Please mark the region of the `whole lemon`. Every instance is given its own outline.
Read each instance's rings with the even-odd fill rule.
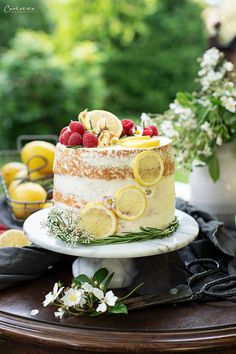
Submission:
[[[4,180],[7,185],[8,186],[14,178],[16,174],[20,171],[26,171],[27,173],[27,169],[26,167],[23,163],[17,162],[9,162],[3,166],[1,170]]]
[[[12,194],[15,187],[21,183],[22,183],[23,179],[27,177],[28,173],[27,175],[27,169],[23,170],[18,171],[14,177],[14,178],[11,182],[8,187],[8,192],[10,197],[12,198]]]
[[[12,190],[11,195],[12,200],[11,205],[13,212],[16,217],[20,219],[24,219],[33,213],[41,208],[41,204],[46,202],[47,193],[43,187],[40,184],[29,182],[19,184]],[[26,203],[22,204],[16,202]]]
[[[39,169],[40,173],[51,174],[53,173],[53,165],[55,153],[55,145],[52,144],[48,142],[42,141],[33,141],[28,143],[22,148],[21,153],[21,157],[22,161],[26,164],[29,170],[32,170]]]

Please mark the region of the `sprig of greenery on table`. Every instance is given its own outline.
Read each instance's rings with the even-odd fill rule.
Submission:
[[[140,227],[140,231],[134,232],[124,232],[119,235],[113,235],[108,237],[102,238],[97,238],[95,237],[87,231],[79,228],[79,219],[78,215],[71,210],[61,210],[57,208],[54,208],[49,211],[46,221],[42,225],[48,232],[52,236],[57,238],[71,246],[82,245],[90,246],[95,245],[100,245],[115,244],[135,242],[144,241],[155,239],[161,239],[169,236],[175,232],[179,226],[179,222],[177,218],[176,218],[167,226],[163,228],[145,227]]]
[[[169,110],[162,115],[150,114],[151,117],[156,118],[161,132],[166,136],[173,138],[173,143],[177,153],[176,159],[180,167],[191,171],[194,166],[208,165],[210,175],[215,182],[220,176],[220,168],[217,156],[217,148],[223,144],[236,140],[236,89],[233,75],[234,65],[230,62],[224,59],[224,55],[215,48],[212,48],[205,52],[203,56],[200,60],[200,69],[198,73],[199,90],[195,92],[182,92],[178,93],[174,102],[170,104]]]
[[[68,315],[77,316],[87,314],[90,316],[96,316],[104,313],[115,314],[127,314],[128,312],[127,306],[123,302],[136,291],[142,284],[139,285],[126,295],[120,298],[114,295],[113,290],[107,291],[110,283],[113,277],[114,273],[109,274],[108,270],[105,268],[100,268],[91,278],[84,274],[81,274],[74,278],[70,287],[65,287],[59,282],[54,284],[53,290],[46,295],[43,302],[43,306],[53,305],[58,307],[57,311],[54,313],[55,317],[61,318]]]

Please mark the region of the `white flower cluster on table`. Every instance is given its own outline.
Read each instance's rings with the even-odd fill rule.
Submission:
[[[198,75],[197,81],[200,85],[199,89],[195,92],[190,93],[182,92],[178,93],[174,102],[170,104],[169,109],[162,115],[151,115],[149,116],[156,119],[161,133],[169,138],[173,138],[173,142],[177,152],[176,157],[179,167],[191,170],[194,166],[208,165],[209,171],[212,178],[216,181],[219,177],[219,168],[216,151],[218,147],[225,143],[230,142],[236,139],[236,89],[234,80],[234,65],[225,59],[223,54],[217,48],[211,48],[205,52],[203,56],[200,60],[200,68]]]
[[[54,312],[55,317],[61,318],[66,315],[79,316],[77,315],[89,314],[90,316],[94,316],[102,314],[106,312],[116,314],[128,314],[127,308],[123,301],[133,293],[139,286],[134,289],[127,295],[121,298],[119,298],[114,294],[112,290],[106,291],[112,279],[113,274],[109,274],[107,268],[101,268],[90,278],[83,274],[80,275],[73,280],[71,287],[65,287],[59,282],[55,283],[53,290],[46,295],[42,306],[54,305],[58,307],[57,311]]]

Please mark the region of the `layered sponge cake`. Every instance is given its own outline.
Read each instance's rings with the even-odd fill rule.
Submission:
[[[149,135],[143,135],[145,128],[140,132],[135,125],[129,129],[133,128],[133,135],[127,135],[126,124],[109,121],[106,125],[106,114],[95,121],[95,127],[89,127],[87,122],[83,119],[80,123],[74,124],[66,142],[70,126],[62,132],[59,143],[57,144],[54,165],[54,198],[55,206],[64,210],[70,208],[76,212],[82,221],[82,225],[97,237],[105,237],[126,232],[138,232],[141,227],[149,227],[162,228],[170,224],[175,217],[174,157],[170,140],[164,137],[158,137],[153,126],[153,135],[150,128]],[[69,144],[74,141],[74,145]]]
[[[147,200],[147,204],[144,213],[138,218],[134,220],[125,220],[119,217],[117,232],[126,231],[137,231],[141,226],[162,227],[174,220],[175,200],[174,177],[174,164],[171,143],[167,138],[160,138],[160,147],[150,149],[159,152],[164,164],[164,170],[163,175],[156,185],[149,187],[142,186],[137,183],[133,173],[133,162],[136,156],[142,152],[148,150],[143,148],[137,149],[124,147],[117,145],[113,147],[99,148],[94,148],[68,149],[64,145],[58,144],[56,150],[56,154],[54,168],[54,200],[57,206],[64,208],[69,207],[75,208],[79,210],[91,202],[102,201],[105,196],[114,196],[117,191],[126,186],[135,186],[141,189],[144,193]]]

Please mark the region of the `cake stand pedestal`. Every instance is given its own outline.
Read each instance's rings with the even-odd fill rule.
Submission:
[[[60,253],[79,257],[74,261],[72,269],[73,276],[77,276],[80,274],[85,274],[89,276],[93,275],[95,271],[105,266],[109,272],[114,272],[114,276],[110,285],[111,288],[123,288],[129,286],[136,275],[136,271],[134,258],[150,256],[166,253],[182,248],[190,243],[197,237],[199,230],[197,222],[190,216],[182,211],[176,210],[176,215],[180,223],[178,230],[170,236],[163,239],[158,239],[122,244],[114,244],[94,246],[84,245],[80,245],[75,247],[69,246],[64,242],[49,235],[46,230],[42,226],[42,221],[45,221],[51,208],[47,208],[39,211],[28,217],[23,226],[24,231],[29,239],[35,244],[43,248]]]

